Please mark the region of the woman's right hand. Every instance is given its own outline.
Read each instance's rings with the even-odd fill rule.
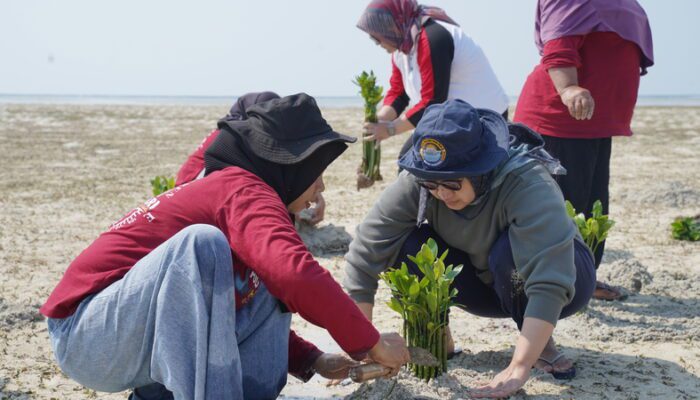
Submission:
[[[376,362],[392,369],[392,371],[385,377],[391,377],[396,375],[402,366],[410,361],[410,355],[406,346],[405,341],[398,333],[382,333],[378,342],[369,352],[369,358]]]
[[[571,116],[578,120],[589,120],[592,118],[595,107],[595,102],[589,90],[576,85],[572,85],[563,89],[559,94],[562,101],[568,109]]]

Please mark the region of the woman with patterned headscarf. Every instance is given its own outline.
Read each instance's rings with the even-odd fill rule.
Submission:
[[[373,0],[367,7],[356,26],[368,34],[373,41],[391,54],[392,68],[389,90],[377,115],[379,122],[365,124],[367,139],[380,141],[400,133],[412,130],[418,123],[429,105],[443,102],[449,99],[460,99],[480,108],[492,110],[507,116],[508,99],[486,57],[481,48],[440,8],[420,5],[414,0]],[[410,147],[409,139],[400,153],[404,154]]]

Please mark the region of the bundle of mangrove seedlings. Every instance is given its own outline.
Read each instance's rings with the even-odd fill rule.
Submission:
[[[447,357],[446,344],[448,324],[448,309],[455,304],[451,301],[457,294],[457,289],[451,287],[455,277],[462,271],[462,265],[454,266],[445,266],[444,261],[447,254],[447,250],[438,257],[437,243],[430,238],[415,257],[409,256],[410,260],[415,264],[423,275],[422,279],[410,273],[405,262],[399,269],[394,268],[382,273],[381,277],[391,290],[392,297],[388,304],[391,309],[399,313],[403,318],[403,333],[408,345],[423,348],[431,352],[439,362],[439,366],[432,367],[409,364],[409,369],[419,378],[427,381],[447,371]]]
[[[362,161],[357,173],[357,190],[372,186],[375,181],[383,180],[380,172],[381,148],[379,143],[372,140],[368,140],[363,137],[363,154]],[[356,77],[353,83],[360,87],[360,93],[364,101],[364,122],[377,123],[377,106],[383,96],[383,87],[376,85],[376,77],[372,71],[368,72],[364,71]]]

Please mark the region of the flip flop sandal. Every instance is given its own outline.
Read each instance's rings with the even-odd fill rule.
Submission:
[[[553,377],[558,380],[568,380],[573,379],[576,375],[576,368],[574,364],[572,367],[564,371],[556,371],[554,364],[560,359],[565,356],[564,354],[560,354],[550,361],[542,357],[538,358],[538,361],[541,361],[552,367],[552,371],[550,372]]]
[[[620,301],[627,300],[628,296],[621,288],[613,286],[603,282],[596,282],[595,290],[601,289],[613,293],[613,296],[599,297],[595,297],[595,294],[593,297],[599,300],[610,301]]]
[[[459,355],[463,353],[463,349],[460,347],[455,347],[454,350],[447,355],[447,359],[450,360]]]

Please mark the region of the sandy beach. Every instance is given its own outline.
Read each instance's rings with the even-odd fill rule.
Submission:
[[[69,262],[116,219],[151,196],[149,179],[156,175],[171,175],[228,109],[219,106],[153,105],[22,105],[0,104],[0,373],[0,399],[126,399],[127,393],[105,394],[86,389],[63,375],[53,361],[45,322],[38,309],[62,275]],[[560,382],[537,371],[516,398],[551,399],[700,399],[700,242],[682,242],[671,239],[669,225],[675,217],[700,215],[700,107],[638,107],[633,122],[634,137],[613,140],[611,191],[611,216],[617,223],[607,243],[607,252],[598,277],[626,288],[631,295],[626,302],[592,301],[587,309],[559,323],[554,336],[564,352],[576,362],[579,375],[572,381]],[[491,378],[509,363],[517,332],[513,321],[477,318],[456,309],[451,316],[453,337],[464,353],[450,361],[448,374],[427,385],[402,372],[398,378],[360,385],[352,383],[330,387],[318,376],[305,385],[291,376],[282,396],[289,398],[416,399],[468,399],[468,389]],[[343,254],[370,204],[396,176],[395,158],[406,136],[384,142],[382,172],[386,180],[360,192],[354,188],[355,170],[360,159],[361,146],[355,145],[325,172],[327,208],[325,221],[318,228],[300,227],[301,235],[320,263],[341,281],[343,273]],[[359,135],[363,112],[358,108],[324,109],[324,116],[337,131]],[[399,331],[400,318],[384,304],[390,295],[382,283],[377,299],[375,323],[383,331]],[[293,324],[298,333],[329,352],[338,349],[324,331],[295,316]]]

